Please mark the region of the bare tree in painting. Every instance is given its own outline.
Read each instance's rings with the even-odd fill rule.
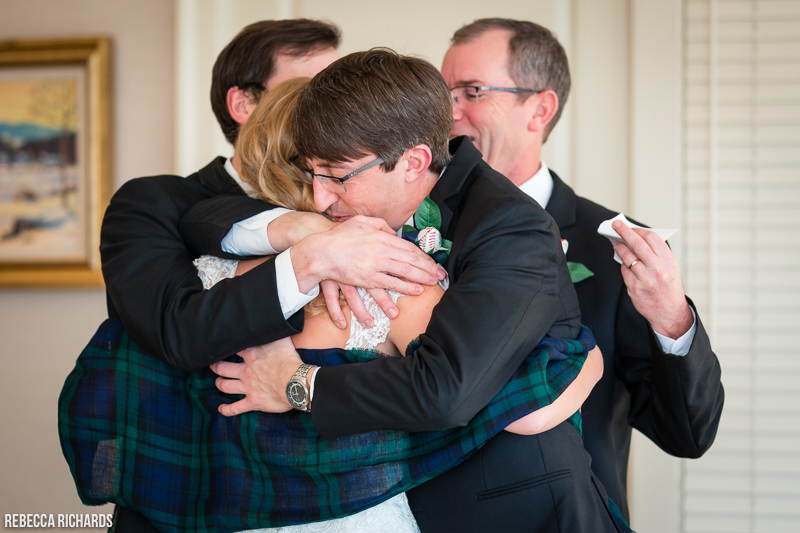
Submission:
[[[64,209],[69,209],[68,195],[73,188],[69,182],[69,166],[75,161],[76,153],[75,136],[77,128],[77,113],[78,109],[77,94],[77,83],[73,80],[45,80],[34,89],[29,110],[32,116],[36,117],[46,124],[56,127],[60,131],[57,138],[58,148],[58,157],[61,187],[59,192]]]

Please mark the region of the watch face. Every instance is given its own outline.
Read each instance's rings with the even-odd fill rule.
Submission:
[[[287,387],[286,391],[289,402],[297,409],[304,408],[307,400],[307,396],[306,391],[302,384],[297,382],[290,382]]]

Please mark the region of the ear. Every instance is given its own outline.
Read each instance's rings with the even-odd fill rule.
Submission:
[[[405,182],[410,183],[423,176],[428,169],[432,161],[432,152],[429,146],[423,144],[419,144],[405,151],[407,159],[407,164],[405,172]]]
[[[528,130],[534,132],[543,131],[552,120],[558,110],[558,97],[554,91],[550,90],[546,90],[528,99],[524,104],[531,107],[530,111],[532,115],[531,120],[528,125]]]
[[[239,88],[237,85],[228,90],[226,99],[228,111],[231,117],[240,125],[244,125],[252,112],[256,106],[253,102],[248,92]]]

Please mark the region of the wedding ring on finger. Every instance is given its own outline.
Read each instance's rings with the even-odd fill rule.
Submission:
[[[639,261],[640,260],[636,259],[628,266],[629,270],[633,268],[633,266],[639,262]]]

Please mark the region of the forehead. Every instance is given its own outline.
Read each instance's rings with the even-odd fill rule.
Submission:
[[[374,156],[369,154],[359,159],[340,162],[335,162],[327,161],[317,158],[312,158],[308,160],[308,164],[317,169],[336,170],[349,172],[358,168],[374,160],[378,156]]]
[[[335,49],[331,48],[313,50],[307,54],[300,56],[293,56],[285,54],[278,54],[275,59],[275,66],[272,76],[267,80],[266,87],[268,90],[286,80],[298,77],[313,77],[335,60],[339,58],[338,54]]]
[[[442,73],[448,83],[451,87],[463,84],[484,84],[495,85],[508,84],[512,82],[508,69],[510,32],[506,30],[489,30],[472,40],[452,46],[446,53],[442,67]]]

